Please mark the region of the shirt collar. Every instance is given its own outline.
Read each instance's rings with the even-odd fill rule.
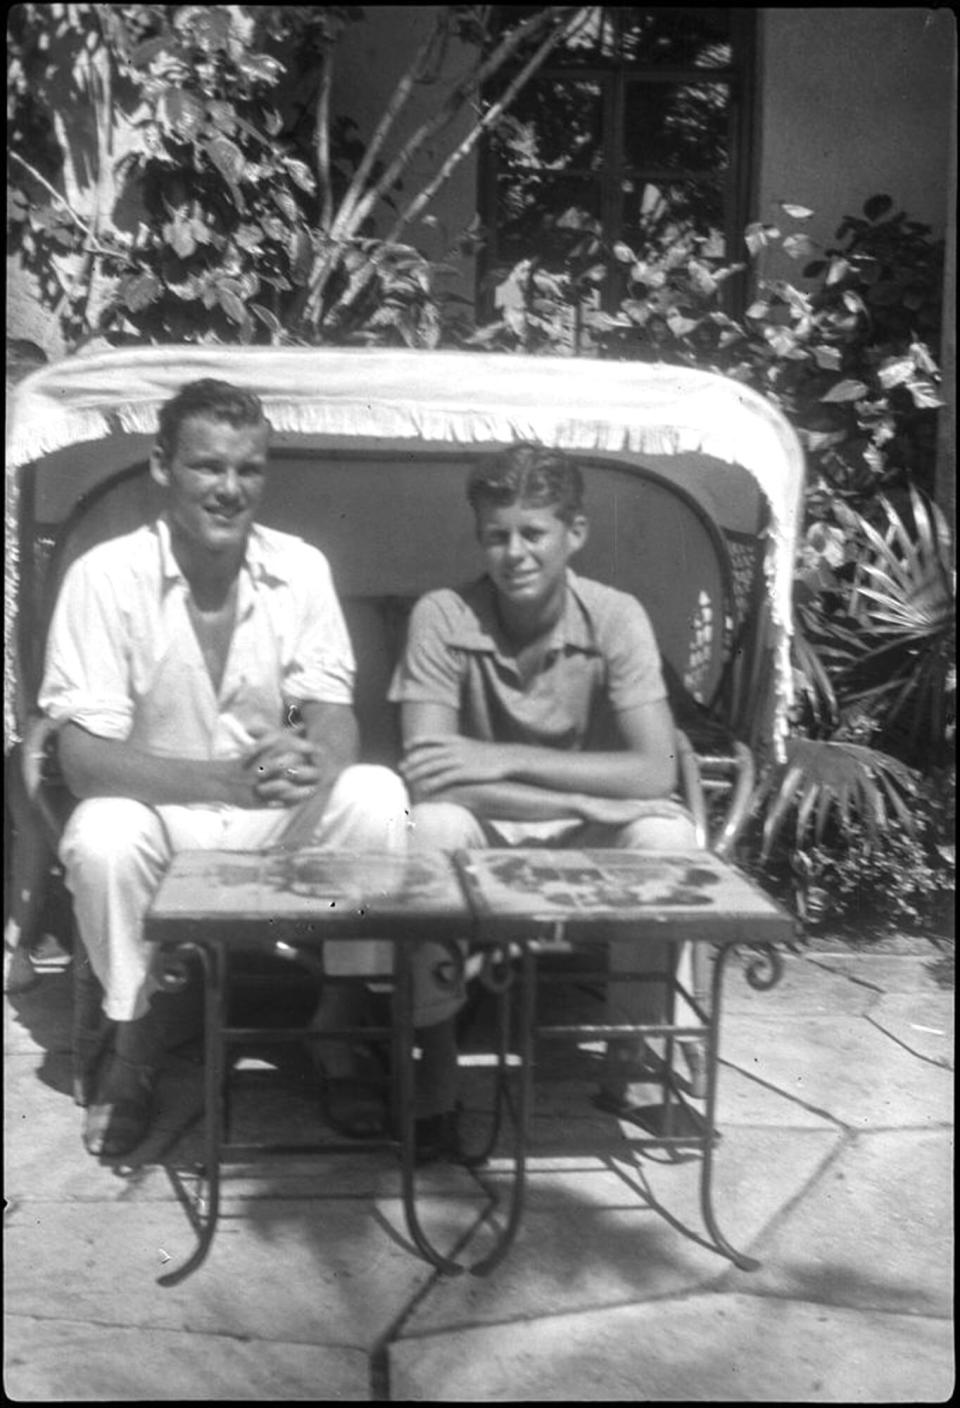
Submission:
[[[505,639],[497,617],[495,602],[495,590],[489,576],[484,576],[469,586],[462,595],[471,612],[460,626],[451,633],[450,645],[470,651],[498,654],[502,657],[513,653]],[[580,589],[579,580],[572,570],[567,569],[567,588],[563,613],[551,631],[548,648],[551,652],[569,648],[591,653],[598,649],[591,619]]]
[[[254,524],[248,537],[242,569],[255,587],[259,582],[268,585],[289,581],[289,571],[284,565],[284,556],[270,540],[259,525]],[[175,582],[187,582],[173,552],[170,529],[165,517],[161,516],[155,522],[160,558],[162,579],[165,585]]]

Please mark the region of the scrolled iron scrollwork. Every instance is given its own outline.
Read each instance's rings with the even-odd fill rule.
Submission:
[[[515,969],[511,959],[510,949],[505,947],[489,948],[484,953],[479,976],[482,984],[492,993],[502,993],[508,990],[515,980]]]
[[[462,987],[465,977],[465,956],[461,942],[455,939],[442,939],[434,941],[437,946],[445,951],[445,957],[436,961],[431,968],[433,980],[441,991],[456,992]]]
[[[746,980],[751,987],[759,991],[771,990],[782,979],[784,968],[782,957],[776,947],[769,942],[750,946],[746,953],[738,952],[743,964]]]

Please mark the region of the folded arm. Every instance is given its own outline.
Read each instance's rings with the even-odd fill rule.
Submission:
[[[404,704],[402,718],[405,754],[402,770],[415,801],[437,800],[457,801],[479,815],[509,819],[548,819],[576,814],[592,820],[627,820],[631,802],[670,794],[676,782],[676,747],[672,719],[665,701],[624,711],[618,718],[624,748],[618,751],[577,752],[520,744],[489,743],[465,738],[458,734],[456,711],[445,705],[417,702]]]
[[[295,807],[314,797],[322,798],[321,812],[340,771],[356,758],[357,735],[353,712],[348,706],[309,702],[301,705],[302,732],[287,728],[261,731],[243,754],[230,759],[203,760],[155,755],[121,740],[101,737],[69,721],[61,728],[59,740],[60,766],[69,789],[79,798],[122,796],[151,805],[213,803],[252,808],[270,806]]]

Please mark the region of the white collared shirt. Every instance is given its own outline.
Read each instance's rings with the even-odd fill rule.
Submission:
[[[209,760],[239,755],[252,739],[251,728],[281,726],[292,704],[312,701],[351,705],[355,670],[354,656],[326,557],[297,537],[254,525],[239,576],[235,622],[221,685],[216,694],[187,611],[189,587],[172,553],[168,525],[162,519],[91,549],[70,566],[60,591],[49,632],[39,707],[57,723],[74,722],[100,737],[127,741],[155,755]]]

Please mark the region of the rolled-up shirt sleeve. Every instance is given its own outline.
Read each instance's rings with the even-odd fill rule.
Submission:
[[[422,597],[414,606],[410,619],[405,650],[395,670],[388,694],[390,702],[432,702],[459,709],[463,677],[463,650],[449,643],[451,620],[442,592]]]
[[[283,692],[289,701],[352,704],[355,678],[355,659],[348,631],[327,560],[319,551],[302,544],[302,562],[296,575],[296,627],[284,667]]]
[[[128,626],[117,600],[116,585],[92,568],[89,554],[69,567],[60,591],[48,633],[44,677],[38,700],[40,709],[59,726],[72,721],[97,736],[123,741],[129,736],[133,724],[134,704],[131,687]]]

